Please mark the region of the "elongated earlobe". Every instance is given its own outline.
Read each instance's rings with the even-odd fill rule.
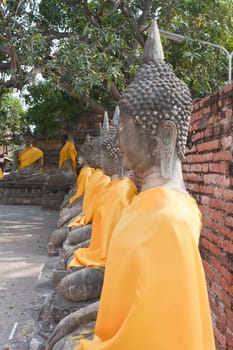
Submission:
[[[161,172],[163,177],[167,179],[171,179],[173,175],[173,168],[175,152],[176,147],[177,131],[176,124],[171,121],[165,121],[160,125],[159,140],[159,148],[160,156]]]

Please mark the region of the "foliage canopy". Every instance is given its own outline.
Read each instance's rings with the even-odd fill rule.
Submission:
[[[76,98],[72,97],[62,90],[59,89],[50,82],[43,81],[30,86],[24,94],[24,98],[28,108],[25,114],[25,119],[29,125],[33,128],[34,135],[40,138],[46,138],[51,139],[56,138],[62,129],[64,132],[68,132],[72,124],[72,130],[74,128],[85,109]]]
[[[199,44],[198,40],[208,41],[225,47],[230,53],[233,49],[232,25],[233,5],[232,0],[170,0],[166,1],[154,0],[43,0],[39,2],[32,0],[6,0],[0,4],[0,60],[1,85],[5,87],[15,87],[19,89],[32,82],[39,71],[45,79],[52,81],[59,90],[63,90],[69,95],[74,97],[82,104],[98,113],[102,113],[106,109],[112,111],[126,85],[131,81],[135,73],[142,63],[141,54],[147,34],[147,29],[153,18],[157,16],[160,29],[180,34],[198,41],[194,42],[185,41],[178,43],[162,37],[166,61],[171,64],[177,75],[187,82],[195,99],[216,91],[227,82],[227,58],[220,50]]]
[[[0,144],[7,145],[17,145],[21,144],[22,140],[22,131],[25,127],[25,113],[21,102],[19,98],[15,96],[11,91],[5,92],[7,91],[0,91],[0,126],[1,124],[0,133]]]

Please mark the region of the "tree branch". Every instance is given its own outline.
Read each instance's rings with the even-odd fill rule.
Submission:
[[[24,85],[29,83],[29,79],[25,80],[21,79],[10,79],[10,80],[3,82],[1,80],[0,84],[0,88],[4,88],[8,89],[11,88],[15,88],[19,90],[21,90],[24,86]]]
[[[138,24],[136,20],[132,15],[130,12],[128,5],[126,0],[121,0],[121,2],[119,8],[120,8],[122,13],[126,18],[130,25],[132,29],[135,34],[135,37],[136,39],[143,48],[145,44],[145,39],[143,34],[138,28]]]
[[[15,18],[18,14],[18,12],[22,3],[24,2],[24,0],[20,0],[17,6],[15,14]]]
[[[14,69],[18,72],[20,71],[20,66],[18,56],[15,49],[13,44],[11,40],[11,35],[10,30],[7,26],[6,31],[6,36],[8,43],[8,53],[11,59],[12,67]]]
[[[109,113],[110,117],[112,113],[103,105],[99,103],[91,98],[87,96],[75,96],[81,103],[85,104],[88,108],[89,109],[98,114],[104,115],[104,112],[107,111]]]
[[[149,18],[151,6],[152,4],[152,0],[143,0],[143,12],[141,16],[140,17],[138,22],[140,26],[144,26],[147,22]]]
[[[6,71],[10,69],[11,67],[11,63],[10,62],[6,63],[4,63],[0,62],[0,71]]]
[[[102,17],[103,16],[105,7],[112,1],[110,0],[106,0],[102,5],[99,10],[98,13],[98,17]]]
[[[84,7],[86,11],[86,13],[85,11],[86,16],[95,27],[100,28],[102,26],[101,21],[101,19],[99,15],[90,10],[90,9],[88,5],[88,4],[87,0],[84,0]]]
[[[63,80],[62,77],[59,81],[66,92],[70,95],[76,98],[82,103],[90,110],[91,110],[97,114],[99,114],[103,115],[104,113],[104,111],[108,111],[109,115],[111,115],[111,111],[108,110],[104,105],[99,103],[93,99],[91,97],[82,95],[74,94],[72,90],[72,87],[68,84],[66,80]]]
[[[112,83],[111,85],[110,92],[111,96],[117,101],[119,101],[121,96],[121,95],[115,83]]]
[[[120,0],[116,1],[117,0],[111,0],[109,1],[113,6],[112,10],[111,10],[103,15],[110,17],[116,12],[117,12],[118,9],[120,5]]]

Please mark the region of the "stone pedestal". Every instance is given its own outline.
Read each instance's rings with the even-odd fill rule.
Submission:
[[[64,186],[58,185],[45,185],[43,188],[43,196],[40,204],[42,209],[54,209],[58,210],[63,201],[64,197],[69,190],[71,186],[72,185],[62,185]]]
[[[23,181],[7,182],[2,181],[1,183],[0,181],[0,204],[23,205],[27,204],[32,205],[40,205],[43,197],[44,196],[43,189],[43,184],[41,183],[28,183]]]
[[[42,209],[50,209],[58,210],[63,200],[65,195],[70,189],[70,185],[66,185],[60,186],[53,185],[45,186],[43,182],[37,182],[17,180],[18,181],[0,181],[0,204],[19,205],[41,205]]]

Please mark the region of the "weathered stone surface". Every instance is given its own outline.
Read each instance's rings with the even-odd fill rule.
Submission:
[[[101,293],[104,275],[104,268],[86,267],[82,268],[82,269],[75,271],[63,278],[58,286],[64,298],[68,300],[75,301],[83,301],[90,300],[95,298],[99,298]]]
[[[98,301],[89,304],[89,305],[71,313],[59,322],[55,329],[51,335],[48,340],[47,350],[49,350],[62,339],[67,339],[66,336],[68,335],[77,334],[82,337],[87,337],[93,334],[93,332],[97,315],[99,305],[99,301]]]
[[[69,230],[66,226],[65,228],[60,228],[53,231],[51,235],[51,242],[53,246],[58,247],[62,247],[63,242],[65,241],[69,232]]]
[[[42,209],[59,209],[61,204],[63,201],[65,194],[69,191],[70,185],[60,185],[62,184],[56,185],[51,185],[45,185],[43,189],[43,197],[40,204]]]
[[[43,183],[29,183],[24,181],[12,182],[6,182],[2,181],[1,183],[0,181],[0,204],[21,204],[40,205],[41,202],[44,194],[43,191]]]
[[[8,181],[0,181],[0,204],[11,204],[20,205],[24,204],[33,205],[41,205],[42,209],[52,209],[56,210],[59,209],[65,195],[69,189],[70,186],[55,186],[57,185],[49,186],[44,187],[44,182],[31,181],[22,180]]]
[[[86,302],[80,301],[82,302],[77,302],[69,301],[65,300],[61,294],[59,289],[55,288],[53,292],[45,296],[43,305],[42,305],[37,322],[37,331],[40,336],[44,339],[48,339],[51,335],[55,328],[58,323],[72,312],[80,309],[90,304],[90,302],[94,302],[99,299],[94,299],[90,301]]]
[[[53,287],[56,287],[63,278],[69,274],[72,273],[72,270],[60,269],[54,269],[53,273],[52,278]]]
[[[53,287],[53,282],[52,284],[53,278],[53,269],[54,267],[57,263],[59,259],[59,257],[48,257],[39,277],[35,286],[35,289],[39,292],[44,294],[45,293],[50,293]]]
[[[91,238],[91,236],[92,224],[88,224],[86,225],[77,227],[70,231],[67,236],[67,240],[69,244],[74,245],[87,240]]]

